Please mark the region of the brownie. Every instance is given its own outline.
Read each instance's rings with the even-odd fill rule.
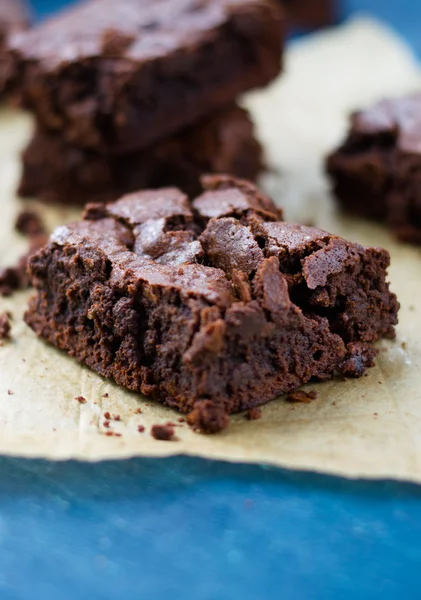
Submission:
[[[355,113],[351,116],[350,130],[346,139],[341,147],[327,158],[327,171],[332,180],[334,193],[340,205],[349,212],[386,223],[400,240],[421,244],[421,94],[414,94],[403,98],[384,100],[366,110]]]
[[[314,378],[323,380],[342,373],[361,375],[376,354],[370,344],[384,336],[393,336],[399,306],[385,279],[390,256],[384,249],[366,248],[313,228],[283,222],[273,202],[249,183],[226,176],[203,177],[204,192],[192,201],[177,188],[137,192],[111,204],[86,207],[84,220],[57,229],[46,246],[30,260],[30,272],[36,291],[24,318],[37,335],[127,389],[142,393],[190,415],[189,423],[205,431],[216,431],[228,425],[227,414],[260,405]]]
[[[281,63],[282,39],[282,13],[277,0],[116,0],[88,0],[63,12],[26,33],[13,36],[9,42],[10,54],[19,68],[20,76],[14,87],[23,105],[32,110],[43,128],[59,132],[70,143],[93,149],[102,153],[126,153],[150,146],[234,101],[238,95],[250,89],[265,85],[279,74]]]
[[[337,0],[279,0],[285,5],[287,15],[288,25],[294,28],[313,29],[333,24],[336,20],[337,4]]]
[[[17,32],[23,31],[29,27],[30,21],[30,13],[27,5],[24,0],[0,0],[0,94],[4,92],[9,81],[13,75],[13,64],[5,53],[6,49],[6,41],[8,36]]]
[[[180,187],[192,196],[201,191],[200,177],[203,173],[222,172],[255,180],[263,168],[262,148],[254,136],[254,128],[249,116],[245,110],[234,105],[221,111],[152,148],[124,156],[104,156],[94,152],[70,146],[57,135],[38,131],[23,154],[23,173],[18,192],[22,196],[35,196],[44,201],[60,204],[84,204],[88,202],[112,201],[129,192],[144,188],[158,188],[172,185]]]

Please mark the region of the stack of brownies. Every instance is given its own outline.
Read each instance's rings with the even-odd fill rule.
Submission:
[[[266,85],[277,76],[281,68],[283,17],[277,0],[106,0],[85,0],[29,31],[10,36],[8,52],[15,72],[14,91],[22,105],[35,115],[36,131],[23,156],[23,174],[18,193],[24,196],[36,196],[44,200],[64,204],[114,200],[123,194],[140,188],[178,185],[191,194],[200,192],[199,177],[203,172],[224,172],[254,180],[262,169],[262,150],[254,136],[253,125],[247,112],[237,105],[238,97],[245,91]]]

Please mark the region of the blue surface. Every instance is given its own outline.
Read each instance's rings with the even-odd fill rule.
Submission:
[[[2,458],[0,462],[0,600],[54,599],[125,600],[136,598],[152,600],[170,597],[185,600],[259,600],[272,598],[290,600],[418,599],[421,595],[421,487],[392,482],[358,482],[252,466],[234,465],[184,458],[161,460],[138,460],[90,465],[75,463],[55,464]],[[421,3],[408,0],[343,0],[343,17],[356,10],[370,11],[393,24],[410,41],[421,56]],[[40,17],[64,2],[40,0],[34,3]]]

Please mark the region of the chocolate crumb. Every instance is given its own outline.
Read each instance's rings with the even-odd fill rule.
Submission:
[[[0,340],[6,340],[10,339],[10,333],[11,327],[10,318],[10,314],[6,312],[2,313],[0,313]]]
[[[8,395],[12,395],[15,393],[10,389],[8,389],[7,392]]]
[[[200,400],[195,402],[193,410],[187,415],[187,422],[193,429],[202,431],[204,433],[216,433],[227,427],[229,423],[229,417],[223,405],[215,405],[212,401],[206,400]]]
[[[333,406],[336,406],[336,401],[334,401],[330,404]]]
[[[134,412],[134,414],[142,414],[142,410],[141,408],[137,408]]]
[[[87,401],[85,397],[84,399],[84,397],[80,395],[80,396],[75,397],[75,401],[76,400],[81,404],[85,404]]]
[[[167,441],[171,441],[173,437],[175,432],[174,427],[170,422],[166,424],[156,424],[152,426],[151,430],[151,434],[156,440]]]
[[[107,436],[111,436],[120,437],[123,435],[120,433],[109,430],[105,432],[106,437]]]
[[[109,413],[108,411],[104,413],[104,418],[108,419],[109,421],[111,418],[111,416],[110,411]]]
[[[184,423],[186,420],[185,418],[181,417],[178,419],[179,424],[180,423]]]
[[[27,271],[28,262],[32,255],[46,243],[47,239],[46,235],[37,235],[31,237],[29,247],[26,253],[19,258],[16,264],[11,266],[0,268],[0,295],[5,296],[10,296],[16,291],[25,289],[30,287],[30,280]]]
[[[378,414],[377,411],[376,413],[375,411],[374,416],[376,416],[377,418]]]
[[[109,421],[105,421],[104,420],[103,425],[105,428],[109,428],[110,427],[110,423]]]
[[[23,209],[18,215],[15,224],[15,228],[18,232],[28,236],[35,236],[41,234],[45,234],[46,231],[45,226],[40,215],[36,212],[32,210],[28,209]]]
[[[108,398],[109,396],[109,394],[107,393],[105,393],[101,396],[104,398]]]
[[[116,414],[115,416],[113,413],[112,417],[114,421],[121,421],[121,419],[120,415]]]
[[[145,427],[142,425],[138,425],[137,429],[139,433],[140,432],[141,433],[145,431]]]
[[[310,403],[317,398],[317,392],[313,391],[310,392],[306,392],[302,390],[297,390],[288,394],[286,398],[287,402],[296,403]]]
[[[262,409],[259,407],[253,407],[248,410],[246,414],[246,418],[249,420],[257,420],[261,418],[262,414]]]

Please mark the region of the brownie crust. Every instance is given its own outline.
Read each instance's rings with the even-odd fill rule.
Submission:
[[[33,111],[43,129],[59,132],[68,143],[90,148],[102,153],[126,153],[148,147],[233,102],[242,92],[266,85],[280,73],[282,44],[282,12],[276,0],[153,0],[87,0],[65,11],[26,33],[14,35],[9,41],[10,54],[20,75],[14,86],[24,106]]]
[[[405,97],[381,101],[370,108],[351,115],[349,133],[342,146],[327,158],[326,168],[333,184],[333,191],[341,207],[352,213],[386,223],[398,239],[421,245],[421,93]]]
[[[87,206],[85,220],[57,229],[46,246],[30,260],[30,272],[36,291],[24,320],[41,337],[123,387],[150,396],[191,416],[188,421],[205,431],[214,432],[226,426],[228,414],[260,405],[313,379],[325,380],[336,374],[361,376],[376,356],[370,344],[384,336],[393,336],[399,306],[385,279],[390,255],[383,249],[361,247],[320,230],[283,222],[279,209],[250,183],[223,176],[211,176],[203,178],[204,192],[192,202],[177,188],[139,192],[125,197],[113,204]]]
[[[264,168],[263,154],[261,146],[254,136],[254,126],[246,110],[234,105],[221,111],[152,148],[124,156],[105,156],[69,145],[59,135],[38,130],[23,155],[23,170],[18,194],[24,197],[36,197],[42,201],[60,204],[85,204],[89,202],[104,202],[113,201],[125,194],[139,189],[172,186],[180,187],[189,195],[194,196],[201,192],[200,177],[203,173],[214,173],[223,172],[255,181]]]

